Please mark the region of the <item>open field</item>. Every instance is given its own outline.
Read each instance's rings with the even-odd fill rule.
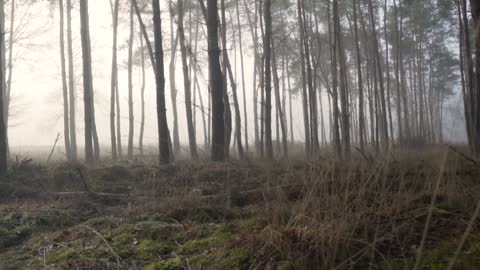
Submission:
[[[0,184],[0,269],[204,269],[415,269],[445,269],[454,262],[452,269],[480,269],[480,232],[478,224],[472,220],[480,195],[480,165],[444,146],[433,149],[372,157],[359,155],[350,162],[340,162],[324,157],[314,161],[291,160],[272,163],[256,160],[227,163],[191,163],[186,161],[162,167],[139,163],[120,166],[105,165],[91,170],[75,163],[40,165],[19,163],[11,169],[7,181]]]

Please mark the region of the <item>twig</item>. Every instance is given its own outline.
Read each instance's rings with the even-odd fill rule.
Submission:
[[[49,155],[46,163],[48,164],[49,163],[54,152],[57,144],[60,138],[60,133],[58,133],[56,139]]]
[[[370,162],[371,161],[363,151],[357,147],[354,148],[366,159],[366,160]]]
[[[81,227],[85,228],[91,231],[101,238],[103,241],[107,246],[111,252],[115,257],[117,262],[117,268],[118,270],[121,268],[120,265],[120,258],[119,256],[114,250],[108,242],[99,232],[88,226],[84,225],[83,225],[79,227]]]

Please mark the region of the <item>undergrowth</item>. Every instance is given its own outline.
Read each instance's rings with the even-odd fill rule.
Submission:
[[[90,170],[78,164],[61,164],[54,166],[28,165],[15,171],[2,183],[0,213],[0,269],[143,269],[148,270],[189,269],[446,269],[452,263],[454,269],[480,269],[480,233],[478,225],[471,220],[480,195],[480,168],[477,164],[445,149],[436,148],[428,151],[391,154],[374,158],[360,156],[348,161],[336,161],[325,156],[307,162],[300,159],[279,161],[272,163],[254,160],[228,163],[195,163],[184,162],[162,167],[140,164],[113,166],[106,165]],[[463,236],[465,241],[455,256]]]

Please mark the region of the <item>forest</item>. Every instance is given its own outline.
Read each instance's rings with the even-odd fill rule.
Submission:
[[[98,269],[169,270],[212,269],[217,270],[372,269],[480,269],[480,0],[15,0],[0,0],[0,269]]]

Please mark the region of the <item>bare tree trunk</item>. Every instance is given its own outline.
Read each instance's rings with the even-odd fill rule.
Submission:
[[[119,4],[119,0],[115,0],[115,2],[110,1],[112,12],[113,41],[112,50],[112,60],[111,83],[111,87],[110,110],[110,126],[111,144],[112,158],[114,162],[118,160],[117,148],[116,129],[115,123],[116,111],[115,100],[116,102],[116,90],[118,86],[118,73],[117,58],[118,22]]]
[[[249,151],[248,128],[247,106],[246,95],[246,87],[245,78],[244,61],[243,48],[242,31],[242,27],[240,19],[239,1],[235,1],[236,6],[236,10],[238,29],[240,57],[241,70],[242,86],[243,105],[244,127],[244,131],[245,149],[248,154]],[[255,91],[255,87],[253,90]],[[256,52],[256,47],[255,50]]]
[[[7,158],[8,160],[7,151],[7,132],[6,121],[0,121],[0,175],[2,176],[6,175],[7,171]],[[0,98],[0,119],[5,119],[5,113],[6,95],[1,93]],[[3,87],[6,83],[5,73],[3,69],[0,68],[0,85]],[[1,34],[0,37],[0,46],[4,47],[5,41],[5,35]],[[0,63],[4,62],[5,53],[0,52]],[[4,20],[0,20],[0,29],[5,29],[4,24]],[[0,6],[0,12],[4,13],[3,6],[3,0]]]
[[[272,90],[271,81],[271,52],[272,28],[271,5],[271,0],[265,0],[264,12],[265,28],[264,46],[265,62],[265,122],[265,136],[266,152],[266,156],[269,160],[273,159],[272,129],[271,117],[272,113],[271,94]]]
[[[15,28],[14,30],[15,24],[15,13],[16,9],[15,6],[16,0],[11,0],[10,21],[9,47],[8,64],[8,76],[6,88],[6,97],[5,111],[7,112],[5,116],[6,121],[5,125],[8,131],[9,122],[10,118],[9,115],[10,111],[11,93],[12,88],[13,66],[13,56],[14,40]],[[7,157],[10,157],[10,149],[7,135]],[[71,159],[71,154],[70,157]]]
[[[133,91],[133,51],[134,31],[135,33],[134,26],[134,7],[132,2],[130,5],[129,37],[128,42],[128,65],[127,69],[128,73],[128,103],[129,117],[128,140],[127,153],[128,159],[133,159],[133,151],[134,129],[134,124]]]
[[[62,85],[63,105],[64,113],[63,117],[64,121],[64,141],[67,160],[71,160],[70,140],[69,127],[69,103],[68,90],[66,70],[65,48],[64,25],[64,5],[63,0],[59,0],[60,25],[60,49],[61,67]],[[10,47],[10,52],[12,51]],[[13,31],[13,29],[10,30]]]
[[[179,36],[177,31],[174,30],[174,9],[170,7],[170,32],[171,50],[171,54],[169,68],[171,99],[172,103],[173,121],[173,149],[175,154],[180,153],[181,148],[180,144],[179,135],[178,119],[177,98],[177,91],[175,81],[175,66],[176,54],[178,43]],[[172,6],[172,1],[170,0],[170,6]],[[178,34],[175,35],[175,31]]]
[[[280,93],[280,85],[277,70],[277,60],[276,58],[274,41],[272,38],[271,43],[272,50],[271,51],[272,58],[271,61],[273,72],[274,85],[275,95],[276,108],[277,118],[277,126],[280,125],[282,136],[283,156],[288,158],[288,150],[287,135],[284,118],[283,107],[281,102]],[[280,138],[279,133],[277,127],[277,140],[279,144]]]
[[[480,4],[476,1],[470,0],[471,7],[475,30],[475,77],[474,81],[475,83],[475,87],[472,91],[471,99],[472,99],[471,103],[473,108],[472,113],[474,134],[473,138],[474,140],[474,147],[473,149],[476,156],[480,156]]]
[[[342,109],[341,116],[342,135],[343,151],[344,158],[349,158],[351,150],[350,147],[350,125],[348,99],[347,73],[345,56],[345,52],[343,46],[343,39],[340,21],[340,17],[338,9],[338,5],[337,1],[334,1],[333,4],[334,28],[334,32],[336,37],[338,58],[340,66],[340,79],[339,77],[340,85],[340,101]]]
[[[212,153],[212,160],[217,161],[223,161],[225,158],[225,128],[224,123],[223,84],[223,78],[219,59],[220,55],[220,50],[218,44],[218,11],[217,0],[207,0],[207,16],[206,20],[208,31],[209,80],[211,84],[212,116],[212,145],[211,149]]]
[[[293,103],[292,94],[292,88],[291,84],[290,75],[289,62],[287,56],[286,58],[286,67],[285,65],[286,70],[286,74],[288,87],[289,105],[289,112],[290,126],[290,130],[291,144],[293,145],[295,142],[294,132],[293,125],[293,110],[292,101]]]
[[[143,38],[140,32],[140,38],[139,36],[140,41],[141,55],[141,120],[140,124],[139,143],[139,147],[140,155],[143,156],[144,154],[144,140],[145,118],[145,88],[146,84],[145,67],[145,60],[144,45]]]
[[[73,58],[73,50],[72,29],[71,22],[72,24],[71,11],[72,9],[71,0],[66,0],[67,10],[67,48],[69,64],[68,63],[69,75],[69,91],[70,117],[70,132],[71,156],[72,160],[77,160],[77,149],[76,126],[76,101],[75,80]]]
[[[169,135],[166,113],[165,96],[165,88],[164,65],[161,22],[160,7],[160,0],[152,0],[153,17],[155,46],[156,84],[157,115],[159,140],[159,160],[162,165],[170,162]]]
[[[223,84],[223,88],[224,120],[225,134],[224,132],[225,140],[225,146],[224,150],[225,152],[225,156],[228,160],[229,156],[231,139],[232,131],[232,120],[230,104],[228,92],[228,84],[227,77],[228,73],[227,68],[228,57],[227,46],[227,33],[226,16],[225,11],[226,9],[225,4],[225,0],[221,0],[221,29],[222,51],[222,61],[223,79],[222,77]]]
[[[358,29],[357,9],[357,5],[356,0],[353,0],[353,8],[355,41],[356,48],[358,80],[359,102],[359,134],[360,148],[362,151],[364,150],[365,140],[364,136],[365,132],[365,127],[364,104],[363,82],[362,73],[362,69],[361,54],[359,42]]]
[[[333,124],[333,142],[336,155],[340,158],[342,157],[342,151],[340,139],[339,114],[338,101],[338,88],[337,90],[338,82],[338,78],[337,55],[337,41],[335,31],[336,26],[335,19],[333,20],[334,22],[333,39],[332,36],[330,9],[330,0],[328,6],[328,21],[329,36],[330,44],[332,44],[330,52],[331,56],[332,84],[332,90]],[[335,11],[333,15],[335,17]]]
[[[91,56],[89,30],[88,0],[80,1],[81,34],[82,44],[83,68],[84,99],[85,125],[85,158],[88,165],[92,167],[95,163],[93,144],[93,128],[94,118],[92,105],[93,105],[92,73],[91,64]]]
[[[300,59],[301,67],[302,93],[304,124],[305,139],[306,153],[307,156],[310,156],[311,149],[310,124],[310,120],[308,106],[308,102],[306,78],[305,55],[305,50],[303,44],[304,39],[305,39],[303,19],[302,18],[302,9],[301,0],[297,0],[298,22],[299,27],[300,31]]]
[[[187,127],[189,140],[190,152],[192,159],[197,159],[198,158],[195,133],[193,123],[192,111],[191,90],[190,75],[188,71],[187,55],[187,51],[185,43],[185,39],[183,21],[184,12],[183,7],[183,0],[179,0],[177,4],[178,6],[178,32],[180,44],[181,53],[183,70],[184,86],[185,98]]]
[[[374,13],[373,8],[372,0],[369,0],[368,3],[369,8],[371,29],[373,37],[373,41],[374,59],[375,59],[378,78],[380,102],[380,109],[381,126],[383,138],[384,143],[387,150],[389,146],[389,136],[387,118],[387,109],[386,105],[384,84],[383,73],[380,54],[379,44],[375,25],[376,25]]]

